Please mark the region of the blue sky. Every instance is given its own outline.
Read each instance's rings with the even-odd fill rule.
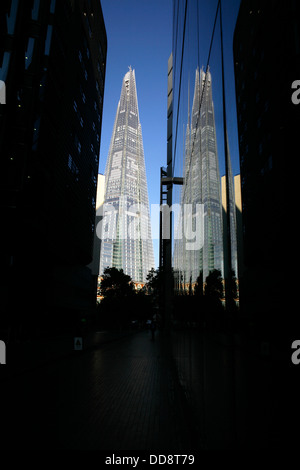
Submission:
[[[140,119],[142,130],[149,198],[149,204],[159,204],[160,186],[160,167],[166,165],[167,107],[167,64],[172,48],[172,0],[101,0],[108,40],[108,48],[102,129],[99,172],[104,174],[105,168],[117,107],[121,92],[122,80],[130,65],[135,71]],[[158,264],[158,240],[154,238],[154,251],[156,264]],[[158,219],[157,225],[152,227],[154,237],[158,232]]]
[[[166,165],[167,107],[167,67],[168,59],[172,50],[172,23],[173,9],[172,0],[101,0],[108,41],[108,47],[104,101],[100,156],[99,172],[104,174],[117,106],[120,96],[123,77],[130,66],[135,70],[140,120],[142,129],[149,198],[149,204],[159,204],[160,186],[160,167]],[[225,0],[226,6],[224,20],[231,22],[231,30],[235,20],[239,0]],[[158,266],[158,218],[152,226],[155,261]],[[230,55],[232,48],[232,37],[228,37],[225,53]],[[238,172],[236,160],[233,164],[234,173]],[[233,149],[233,159],[237,160],[237,152]]]

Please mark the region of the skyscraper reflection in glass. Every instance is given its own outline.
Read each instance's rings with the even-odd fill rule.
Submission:
[[[188,114],[185,138],[185,157],[183,173],[184,177],[184,184],[181,190],[181,205],[184,209],[188,206],[192,207],[193,231],[195,233],[198,218],[202,229],[201,244],[193,248],[185,236],[180,236],[177,227],[181,225],[180,217],[175,223],[174,266],[179,289],[185,289],[187,285],[194,284],[201,271],[205,280],[211,270],[218,269],[223,275],[223,247],[222,214],[220,179],[214,110],[212,95],[212,78],[209,70],[205,73],[203,69],[197,68],[195,74],[195,82],[191,113],[188,108]]]
[[[230,297],[232,272],[237,278],[236,210],[234,196],[233,176],[239,172],[237,127],[235,109],[235,99],[231,48],[232,42],[231,35],[234,27],[232,5],[237,15],[239,0],[233,1],[231,7],[223,2],[223,18],[231,18],[230,22],[222,21],[221,2],[209,2],[173,0],[173,30],[172,53],[168,69],[168,135],[167,164],[166,173],[172,183],[166,189],[168,201],[172,201],[174,207],[172,225],[172,245],[163,244],[168,255],[160,263],[168,269],[167,261],[172,255],[172,265],[176,292],[192,292],[198,277],[204,291],[207,276],[214,270],[220,271],[223,281],[225,301]],[[194,247],[191,242],[195,234],[197,239]],[[177,182],[182,177],[182,186]]]

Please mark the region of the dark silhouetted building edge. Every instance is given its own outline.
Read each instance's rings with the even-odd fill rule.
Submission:
[[[1,79],[6,80],[7,104],[0,106],[0,136],[1,168],[0,201],[2,217],[1,272],[1,296],[2,324],[18,335],[20,330],[32,331],[41,328],[71,326],[76,318],[86,315],[97,299],[89,265],[93,258],[97,180],[98,172],[107,47],[106,31],[100,2],[95,0],[33,1],[1,1],[0,12],[1,31],[0,68]]]

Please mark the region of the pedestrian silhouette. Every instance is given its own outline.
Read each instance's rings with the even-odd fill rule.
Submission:
[[[151,330],[151,338],[153,342],[155,338],[156,324],[156,320],[155,322],[154,317],[151,322],[150,328]]]

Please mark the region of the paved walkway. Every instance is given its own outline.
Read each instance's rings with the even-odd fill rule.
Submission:
[[[190,409],[180,386],[172,358],[168,339],[157,336],[153,343],[149,331],[143,331],[113,343],[107,344],[98,349],[91,350],[77,356],[72,355],[41,368],[17,376],[13,381],[3,382],[2,392],[6,393],[5,400],[7,404],[6,444],[13,448],[36,449],[131,450],[144,450],[155,451],[167,449],[174,452],[187,451],[200,445]]]
[[[155,341],[151,341],[151,332],[141,331],[81,352],[55,357],[30,369],[23,370],[0,381],[1,397],[1,448],[35,450],[80,450],[170,452],[181,454],[207,449],[270,448],[298,445],[300,415],[299,398],[299,369],[291,363],[289,345],[282,361],[273,360],[266,354],[247,352],[214,338],[190,331],[173,332],[170,336],[158,332]]]
[[[55,337],[44,337],[27,341],[8,343],[7,348],[7,366],[6,371],[7,375],[12,375],[24,372],[28,372],[36,368],[44,367],[56,360],[60,360],[65,357],[79,355],[75,349],[75,338],[71,335],[62,335]],[[84,351],[93,349],[105,344],[127,337],[135,333],[133,329],[125,330],[90,331],[81,338],[82,342],[82,347]]]

